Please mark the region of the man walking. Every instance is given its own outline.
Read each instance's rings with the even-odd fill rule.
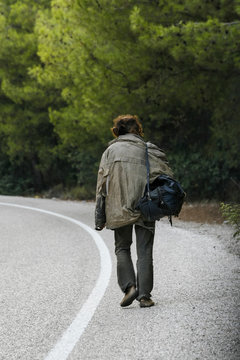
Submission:
[[[146,175],[145,153],[146,145],[143,139],[143,132],[141,123],[136,115],[121,115],[114,120],[114,125],[112,129],[113,135],[117,138],[110,142],[109,146],[103,153],[99,168],[98,175],[96,197],[95,224],[97,230],[101,230],[105,227],[114,230],[115,244],[115,253],[117,257],[117,271],[118,283],[121,289],[125,294],[120,304],[123,307],[130,305],[136,298],[139,302],[141,307],[149,307],[155,305],[151,298],[151,293],[153,286],[153,261],[152,256],[155,226],[155,222],[146,221],[143,217],[140,212],[135,209],[137,202],[143,195],[145,189],[147,176]],[[150,167],[150,183],[160,174],[173,175],[169,167],[164,153],[155,145],[148,143],[148,148]],[[131,250],[133,225],[135,227],[137,254],[137,276],[135,273],[131,257]]]

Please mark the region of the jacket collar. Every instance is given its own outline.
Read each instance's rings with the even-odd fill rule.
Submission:
[[[138,135],[130,133],[128,133],[124,135],[121,135],[115,139],[109,142],[109,145],[111,145],[116,142],[123,141],[133,142],[138,143],[142,143],[140,144],[144,143],[144,141],[142,137]]]

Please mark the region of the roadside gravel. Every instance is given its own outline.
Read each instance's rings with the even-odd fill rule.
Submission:
[[[224,246],[227,251],[240,257],[240,241],[233,237],[234,231],[233,227],[232,227],[226,223],[220,224],[222,225],[216,224],[200,223],[175,220],[174,219],[175,225],[182,227],[181,228],[187,229],[197,234],[207,235],[214,238],[217,238],[222,245]]]

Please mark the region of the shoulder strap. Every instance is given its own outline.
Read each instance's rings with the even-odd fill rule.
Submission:
[[[150,198],[150,184],[149,186],[150,179],[149,181],[150,175],[150,168],[149,161],[148,152],[148,148],[147,143],[145,143],[146,147],[146,160],[147,176],[147,196],[149,200]]]

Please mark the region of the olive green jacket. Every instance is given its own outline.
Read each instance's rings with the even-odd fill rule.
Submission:
[[[110,142],[108,147],[103,154],[99,167],[96,194],[96,203],[95,220],[96,226],[102,226],[105,222],[106,228],[113,229],[130,224],[141,222],[141,216],[140,212],[135,210],[136,205],[139,199],[143,196],[147,180],[147,173],[145,161],[146,149],[146,144],[140,136],[133,134],[125,134]],[[168,165],[164,152],[151,143],[147,143],[148,147],[149,160],[150,164],[150,184],[159,174],[164,174],[172,176],[172,172]],[[105,206],[105,215],[103,220],[102,206]]]

